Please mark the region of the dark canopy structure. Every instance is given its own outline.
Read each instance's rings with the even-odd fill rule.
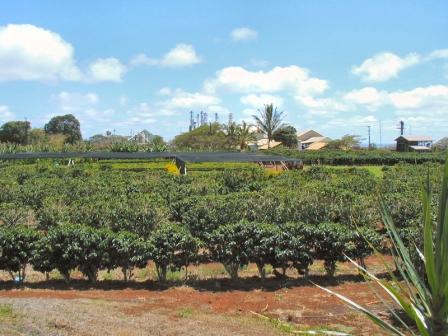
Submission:
[[[279,164],[285,167],[298,167],[302,165],[302,161],[297,159],[273,155],[255,153],[249,152],[245,153],[239,152],[36,152],[30,153],[0,154],[0,160],[13,160],[36,159],[70,159],[79,158],[102,159],[153,159],[162,158],[175,160],[178,167],[182,174],[186,174],[186,163],[213,162],[250,162],[264,164]]]

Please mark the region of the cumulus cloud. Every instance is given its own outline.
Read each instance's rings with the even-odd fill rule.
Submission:
[[[0,105],[0,121],[3,123],[11,120],[15,117],[14,113],[11,112],[8,106],[4,105]]]
[[[63,91],[58,94],[52,97],[56,104],[59,110],[64,113],[69,113],[78,112],[83,109],[91,107],[96,104],[99,100],[98,96],[94,93],[85,93],[87,94],[76,92],[71,92]]]
[[[232,30],[231,34],[230,34],[233,41],[238,41],[236,42],[245,41],[249,41],[257,39],[258,35],[257,31],[254,30],[247,27],[240,27],[233,30]]]
[[[295,96],[295,101],[300,105],[305,107],[309,109],[311,114],[325,115],[334,114],[335,111],[344,111],[348,108],[346,105],[333,98],[318,98],[311,96],[303,96],[297,95],[299,96]]]
[[[179,89],[171,91],[168,99],[157,102],[156,104],[158,108],[157,110],[159,115],[175,115],[181,113],[185,113],[191,110],[202,110],[210,112],[222,113],[226,109],[221,106],[221,99],[213,95],[200,92],[188,92]]]
[[[145,54],[139,54],[132,58],[129,64],[134,67],[139,66],[152,66],[175,67],[181,67],[190,66],[201,62],[201,58],[197,54],[193,46],[188,44],[177,44],[174,48],[167,52],[164,56],[159,59],[150,57]]]
[[[352,73],[361,77],[362,80],[368,82],[379,82],[386,81],[397,76],[400,71],[417,64],[421,61],[421,57],[417,54],[411,53],[402,58],[395,54],[390,52],[383,52],[365,60],[360,66],[354,66],[352,69]]]
[[[440,85],[434,85],[426,87],[419,87],[411,90],[405,91],[401,91],[393,92],[389,94],[390,102],[395,108],[403,110],[403,109],[442,108],[446,111],[448,108],[448,86]]]
[[[357,90],[350,91],[343,96],[345,100],[356,105],[362,105],[371,110],[373,110],[383,106],[391,106],[398,110],[405,110],[426,109],[441,108],[448,109],[448,86],[440,85],[433,85],[425,87],[418,87],[411,90],[387,91],[380,91],[373,87],[367,87]]]
[[[80,71],[75,64],[73,46],[62,39],[62,37],[56,33],[30,24],[11,24],[6,26],[0,26],[0,81],[21,80],[25,80],[29,81],[38,80],[48,81],[61,79],[74,81],[80,80],[82,76]]]
[[[107,81],[120,82],[126,71],[126,67],[118,59],[111,57],[107,58],[100,58],[91,63],[89,67],[89,74],[88,76],[89,80],[96,81],[96,82]]]
[[[295,65],[284,67],[275,67],[268,71],[249,71],[242,67],[230,67],[224,68],[216,72],[215,78],[207,80],[204,85],[204,90],[209,93],[213,93],[217,90],[221,88],[236,92],[247,93],[274,93],[283,91],[287,91],[302,95],[310,95],[319,94],[325,91],[328,87],[327,81],[318,78],[310,77],[308,70]]]
[[[277,107],[282,107],[284,102],[283,98],[280,96],[271,95],[267,94],[262,94],[258,95],[254,94],[248,94],[250,95],[242,96],[240,100],[243,104],[248,105],[256,109],[261,108],[265,105],[270,104],[272,104]]]
[[[157,121],[156,114],[147,102],[143,102],[134,106],[130,109],[127,112],[128,117],[123,121],[119,123],[120,126],[125,125],[131,126],[132,125],[136,125],[145,127],[142,125],[155,123]]]

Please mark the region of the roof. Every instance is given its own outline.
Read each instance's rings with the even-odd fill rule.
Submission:
[[[433,141],[432,137],[430,136],[412,135],[403,135],[395,139],[395,141],[398,141],[398,139],[402,138],[408,141]]]
[[[269,143],[270,147],[269,145],[270,148],[274,148],[282,144],[282,143],[278,141],[273,140]],[[258,149],[261,150],[269,149],[268,148],[268,144],[266,140],[263,144],[259,145],[258,144]]]
[[[308,146],[305,150],[318,150],[323,148],[327,146],[329,144],[326,142],[315,142]]]
[[[298,140],[302,142],[314,137],[320,137],[324,136],[316,131],[310,129],[302,132],[298,132],[297,135]]]
[[[186,162],[273,162],[299,162],[301,161],[293,158],[272,155],[268,155],[256,153],[244,152],[131,152],[46,152],[36,152],[32,153],[0,154],[0,160],[44,159],[61,158],[59,159],[82,158],[113,159],[153,159],[157,158],[176,159]]]
[[[431,149],[429,147],[423,146],[408,146],[411,148],[417,151],[430,151]]]
[[[318,142],[328,142],[329,140],[329,138],[322,136],[318,137],[313,137],[307,140],[300,142],[303,144],[310,144]]]

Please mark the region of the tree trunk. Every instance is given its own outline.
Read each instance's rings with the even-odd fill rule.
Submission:
[[[264,283],[266,278],[266,273],[264,267],[264,263],[258,263],[256,264],[258,269],[259,273],[262,283]]]
[[[64,280],[67,285],[70,283],[70,271],[68,270],[61,271],[60,269],[59,273],[60,272]]]
[[[159,265],[156,264],[156,268],[158,279],[161,283],[166,282],[167,266]]]
[[[238,280],[238,274],[239,264],[237,263],[225,263],[224,266],[226,270],[230,276],[232,280]]]

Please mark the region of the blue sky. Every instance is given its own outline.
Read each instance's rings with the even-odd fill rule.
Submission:
[[[312,128],[334,138],[347,134],[359,134],[366,137],[368,125],[372,126],[372,142],[379,143],[379,125],[381,121],[383,143],[391,143],[397,134],[396,125],[404,119],[407,134],[432,135],[436,140],[448,134],[448,1],[150,1],[24,1],[16,0],[0,3],[0,122],[29,119],[34,127],[41,127],[54,115],[72,113],[80,120],[84,138],[109,130],[126,135],[145,129],[169,139],[188,128],[190,111],[207,111],[210,117],[217,113],[221,122],[226,121],[230,111],[236,120],[252,120],[251,116],[266,103],[273,103],[285,112],[287,121],[299,130]]]

